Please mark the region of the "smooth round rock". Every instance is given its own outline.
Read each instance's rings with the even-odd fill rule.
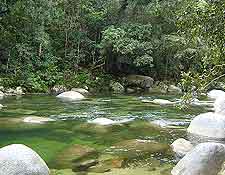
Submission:
[[[225,92],[221,90],[217,90],[215,89],[210,91],[209,91],[207,95],[209,98],[216,100],[217,98],[224,97],[225,99]]]
[[[212,143],[208,142],[206,143],[202,143],[198,145],[182,159],[178,162],[178,164],[174,167],[172,171],[171,170],[172,175],[217,175],[220,171],[225,160],[225,149],[223,144],[217,143]]]
[[[100,125],[107,125],[120,124],[129,122],[135,119],[130,118],[132,119],[124,119],[115,121],[107,118],[97,118],[93,120],[89,120],[88,123],[90,123]]]
[[[215,113],[210,112],[208,113],[204,113],[197,116],[193,119],[188,128],[187,131],[192,134],[202,136],[208,137],[210,138],[221,139],[225,138],[225,116],[220,115]]]
[[[184,156],[193,149],[193,145],[191,144],[192,143],[182,138],[180,138],[176,140],[171,144],[171,146],[173,150],[177,155],[178,157],[182,157]]]
[[[219,99],[218,97],[214,103],[214,110],[216,114],[219,114],[224,116],[225,118],[225,97],[219,97]]]
[[[64,92],[56,96],[58,98],[65,100],[73,101],[85,99],[85,98],[81,93],[73,91],[66,91],[68,92]]]
[[[1,148],[0,151],[0,174],[9,175],[49,175],[50,172],[46,164],[38,154],[28,147],[24,145],[18,144],[14,144]]]
[[[171,105],[176,104],[176,102],[172,102],[168,100],[162,99],[154,99],[152,102],[152,103],[162,105]]]
[[[71,91],[74,91],[79,93],[83,95],[90,95],[89,91],[85,89],[81,88],[72,88]]]

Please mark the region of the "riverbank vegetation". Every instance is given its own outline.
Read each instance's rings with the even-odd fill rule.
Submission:
[[[13,0],[7,1],[1,0],[0,5],[0,82],[4,87],[14,87],[21,86],[29,92],[46,92],[55,85],[64,85],[68,87],[82,87],[86,86],[103,90],[109,84],[112,79],[119,79],[129,74],[136,74],[149,76],[160,81],[170,81],[180,83],[185,91],[201,91],[216,85],[215,82],[224,82],[225,40],[224,36],[225,30],[224,14],[225,2],[221,0],[209,1],[186,0],[182,1],[176,0],[85,0],[72,1],[68,0],[56,0],[52,1],[38,0]]]

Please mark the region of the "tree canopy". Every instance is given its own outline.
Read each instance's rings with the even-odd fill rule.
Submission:
[[[206,89],[217,80],[224,77],[225,41],[225,12],[225,2],[218,0],[213,1],[207,0],[107,0],[56,0],[52,1],[38,0],[12,0],[8,1],[1,1],[0,6],[0,74],[5,86],[22,86],[29,91],[47,91],[48,88],[57,84],[65,84],[69,86],[77,86],[100,83],[93,78],[97,75],[103,79],[109,76],[123,76],[129,74],[140,74],[150,76],[157,80],[163,80],[181,82],[186,90],[190,90],[193,85],[200,90]]]

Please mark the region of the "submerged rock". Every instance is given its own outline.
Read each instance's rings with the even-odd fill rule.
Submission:
[[[79,93],[85,96],[86,95],[90,95],[90,92],[89,94],[88,90],[81,88],[72,88],[71,91],[74,91]]]
[[[0,174],[9,175],[49,175],[49,170],[46,164],[38,154],[28,147],[24,145],[17,144],[13,144],[2,148],[0,150]]]
[[[142,100],[142,102],[147,103],[151,103],[159,105],[173,105],[179,103],[177,102],[173,102],[168,100],[162,99],[155,99],[151,101],[149,100]]]
[[[64,169],[60,170],[52,169],[50,175],[78,175],[76,173],[71,170],[73,169]]]
[[[151,122],[152,124],[162,127],[168,127],[166,128],[172,127],[176,127],[174,126],[179,127],[185,126],[190,122],[182,121],[174,121],[170,120],[158,119],[160,120],[155,120]]]
[[[73,162],[85,161],[86,160],[90,157],[92,158],[97,155],[97,151],[94,149],[87,146],[79,145],[73,145],[59,153],[57,157],[56,158],[55,163],[58,169],[59,168],[64,169],[68,168],[72,168],[73,166]]]
[[[225,92],[221,90],[217,90],[216,89],[209,91],[207,95],[208,97],[214,100],[218,99],[216,98],[224,97],[225,99]]]
[[[190,124],[187,130],[190,133],[196,135],[208,137],[210,138],[221,139],[225,138],[225,116],[220,115],[215,113],[210,112],[208,113],[201,114],[195,117]]]
[[[170,173],[170,169],[172,169],[168,166],[169,167],[162,167],[156,168],[152,170],[148,168],[143,168],[139,167],[133,168],[127,168],[113,169],[110,171],[103,173],[101,174],[106,175],[171,175]],[[98,173],[88,173],[88,175],[101,175]]]
[[[174,167],[172,171],[171,170],[172,175],[217,175],[221,169],[223,164],[225,160],[225,149],[223,144],[216,143],[212,143],[208,142],[209,143],[202,143],[198,145],[182,159],[178,162],[178,164]]]
[[[72,101],[81,100],[85,99],[85,98],[81,93],[73,91],[66,91],[68,92],[64,92],[58,95],[57,94],[57,98],[61,98],[60,99]]]
[[[154,142],[154,141],[149,140],[131,139],[133,140],[128,140],[122,141],[110,147],[107,151],[113,152],[114,154],[118,154],[118,155],[127,157],[128,158],[133,158],[147,154],[152,154],[156,153],[163,154],[169,154],[171,153],[171,149],[169,145],[161,143]]]
[[[89,168],[94,166],[98,164],[98,160],[92,159],[90,160],[85,161],[81,162],[78,162],[72,165],[72,170],[75,172],[85,171]]]
[[[107,125],[120,124],[129,122],[135,119],[124,119],[116,121],[106,118],[97,118],[93,120],[89,120],[88,123],[90,123],[100,125]]]
[[[192,143],[182,138],[175,140],[171,145],[172,148],[175,153],[177,154],[178,158],[182,158],[183,157],[189,152],[193,149],[193,145],[191,144]]]
[[[73,131],[76,132],[81,132],[91,134],[96,134],[100,135],[108,133],[112,132],[111,131],[111,130],[110,126],[113,126],[111,125],[101,125],[89,123],[82,123],[84,124],[77,125],[73,127]]]
[[[34,116],[30,116],[25,118],[22,120],[26,123],[32,123],[39,124],[43,124],[47,122],[56,121],[54,119],[43,117]]]

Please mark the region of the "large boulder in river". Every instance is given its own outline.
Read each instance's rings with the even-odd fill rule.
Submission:
[[[57,98],[59,98],[63,100],[66,100],[73,101],[85,99],[85,98],[81,93],[73,91],[66,91],[68,92],[64,92],[58,95],[57,94]]]
[[[193,119],[188,128],[187,131],[192,134],[196,135],[203,136],[215,139],[224,139],[225,137],[225,116],[210,112],[208,113],[204,113],[197,116]]]
[[[225,118],[225,97],[220,97],[216,99],[214,103],[214,110],[216,114],[219,114],[224,116]]]
[[[221,169],[223,164],[225,160],[225,148],[223,144],[217,143],[212,143],[208,142],[206,143],[202,143],[198,145],[182,159],[178,162],[178,164],[174,167],[172,171],[171,170],[172,175],[217,175]]]
[[[154,81],[151,77],[147,76],[137,75],[127,75],[129,76],[125,77],[125,83],[127,87],[139,87],[144,89],[148,89],[148,88],[152,87]]]
[[[179,157],[177,158],[182,158],[184,156],[194,148],[190,141],[188,141],[182,138],[180,138],[176,140],[171,144],[171,146],[173,150],[176,154]]]
[[[74,91],[79,93],[83,95],[90,95],[89,91],[85,89],[81,88],[72,88],[71,91]]]
[[[24,145],[18,144],[14,144],[1,148],[0,151],[0,174],[9,175],[49,175],[49,170],[46,164],[38,154],[31,149]]]
[[[216,99],[221,97],[225,98],[225,92],[221,90],[217,90],[216,89],[209,91],[207,95],[208,97],[214,100],[216,100]]]

